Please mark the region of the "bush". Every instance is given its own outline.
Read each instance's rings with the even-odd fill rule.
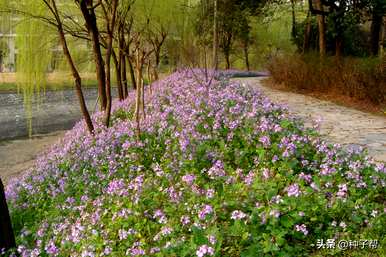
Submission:
[[[115,118],[113,126],[107,129],[97,122],[95,137],[90,136],[80,122],[50,153],[39,160],[35,169],[21,180],[15,181],[8,186],[7,195],[16,232],[19,252],[24,256],[164,256],[277,256],[342,255],[346,253],[337,249],[316,249],[317,239],[379,239],[379,249],[362,250],[379,255],[384,255],[386,211],[384,207],[385,202],[386,170],[384,164],[377,164],[357,150],[344,151],[339,145],[330,145],[321,140],[313,129],[305,129],[300,121],[289,115],[285,109],[274,104],[256,90],[223,79],[207,81],[199,71],[181,71],[154,85],[153,96],[148,96],[147,119],[141,123],[141,138],[138,142],[135,135],[135,122],[125,119],[131,115],[121,115],[126,110],[132,110],[132,98],[122,103],[115,103],[114,110],[123,119]],[[99,121],[101,113],[93,118]]]
[[[384,65],[384,60],[375,59],[362,59],[346,58],[339,60],[333,57],[327,58],[322,60],[316,55],[307,55],[303,56],[295,54],[295,55],[276,56],[269,64],[268,68],[275,82],[283,84],[289,88],[307,92],[332,93],[351,97],[362,101],[366,101],[381,106],[386,104],[386,71]]]

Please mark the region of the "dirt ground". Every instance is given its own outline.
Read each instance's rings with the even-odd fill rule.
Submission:
[[[7,184],[10,178],[16,177],[29,168],[33,166],[35,161],[36,157],[42,153],[46,150],[48,150],[50,146],[56,142],[65,135],[65,131],[59,131],[48,134],[42,135],[36,135],[29,139],[18,139],[10,141],[4,141],[0,142],[0,176],[4,184]]]

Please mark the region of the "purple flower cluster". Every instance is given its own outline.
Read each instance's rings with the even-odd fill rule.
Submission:
[[[204,220],[207,216],[208,215],[213,213],[213,209],[211,205],[204,205],[200,211],[199,211],[198,215],[199,219]]]
[[[237,220],[243,220],[243,227],[250,235],[249,226],[258,218],[259,232],[272,236],[269,227],[273,222],[279,226],[287,215],[300,219],[303,224],[295,225],[294,230],[305,235],[312,234],[315,230],[310,226],[307,208],[318,207],[321,212],[334,207],[334,200],[350,198],[349,191],[365,197],[379,196],[386,186],[385,178],[386,170],[384,164],[377,164],[369,158],[362,158],[357,148],[346,152],[338,145],[331,146],[304,128],[281,106],[274,104],[258,91],[236,82],[230,82],[218,77],[212,80],[213,71],[208,74],[209,79],[198,70],[183,70],[151,85],[152,94],[146,90],[146,119],[140,120],[141,140],[135,136],[136,122],[130,118],[134,107],[134,91],[126,101],[113,103],[112,125],[107,129],[102,123],[103,113],[96,113],[93,117],[95,124],[95,136],[89,135],[82,121],[66,134],[65,138],[39,159],[35,167],[7,186],[6,195],[11,207],[11,215],[22,213],[44,215],[45,219],[24,224],[26,228],[18,235],[20,256],[61,255],[81,256],[144,255],[167,255],[177,249],[196,249],[196,256],[207,256],[218,255],[216,242],[223,242],[217,233],[221,226],[230,227]],[[383,205],[371,198],[365,219],[366,225],[384,216]],[[207,240],[208,245],[191,245],[194,230],[199,230]],[[340,226],[343,230],[363,224],[350,225],[355,221],[346,220]],[[231,240],[221,247],[234,250],[235,245]],[[255,242],[260,250],[264,248],[259,242]],[[362,206],[354,211],[358,215]],[[370,190],[378,194],[367,194]],[[353,186],[361,190],[351,190]]]
[[[211,247],[207,245],[201,245],[197,251],[196,252],[197,257],[212,256],[214,255],[214,249]]]
[[[304,235],[308,235],[308,233],[309,233],[305,224],[300,224],[302,225],[295,225],[295,230],[298,232],[300,232],[304,234]]]

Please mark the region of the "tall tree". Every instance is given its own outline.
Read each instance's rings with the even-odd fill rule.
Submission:
[[[316,8],[322,12],[318,14],[317,15],[318,26],[319,36],[319,53],[321,57],[324,57],[326,54],[326,32],[325,19],[324,8],[322,4],[322,0],[316,0]]]
[[[116,17],[118,4],[118,0],[111,0],[111,2],[107,1],[102,1],[101,3],[103,11],[105,18],[106,27],[107,31],[107,48],[105,60],[106,60],[106,96],[107,100],[105,114],[105,124],[107,128],[110,123],[110,118],[112,105],[111,84],[111,59],[113,51],[113,47],[114,33],[116,22]]]
[[[386,1],[382,0],[371,0],[369,6],[370,11],[371,15],[371,40],[370,38],[371,51],[372,55],[376,56],[380,53],[383,47],[383,42],[382,44],[383,37],[382,37],[384,22],[384,17],[386,14]]]
[[[87,108],[82,90],[81,82],[81,78],[77,69],[74,62],[69,50],[63,27],[62,19],[59,13],[55,0],[43,0],[43,1],[54,17],[56,23],[54,23],[56,26],[63,51],[65,57],[69,65],[74,79],[75,87],[79,102],[82,113],[89,131],[92,135],[94,133],[94,129],[92,121],[89,112]]]
[[[106,75],[105,71],[104,62],[102,55],[99,30],[97,22],[97,17],[95,11],[95,9],[99,6],[100,2],[94,4],[93,0],[76,0],[76,4],[77,3],[82,13],[90,39],[92,44],[94,57],[96,68],[96,72],[98,83],[98,92],[100,100],[100,109],[105,111],[107,107],[106,82]]]

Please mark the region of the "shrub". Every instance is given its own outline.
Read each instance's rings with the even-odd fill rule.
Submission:
[[[295,54],[296,55],[275,56],[269,64],[268,68],[275,82],[284,84],[287,88],[308,92],[333,93],[340,95],[348,96],[355,99],[369,102],[376,105],[381,106],[386,104],[386,81],[385,60],[381,61],[378,59],[361,59],[347,58],[339,60],[333,57],[322,59],[315,55],[307,55],[303,56]]]
[[[91,137],[81,122],[66,135],[65,139],[39,160],[34,170],[8,186],[7,194],[16,231],[19,252],[24,256],[167,256],[308,256],[312,254],[344,254],[337,249],[316,250],[317,239],[356,239],[371,238],[381,240],[379,244],[385,246],[385,186],[386,170],[384,164],[377,164],[357,150],[344,151],[339,145],[330,145],[321,140],[313,129],[305,129],[300,121],[255,90],[220,78],[209,81],[198,71],[181,71],[153,85],[153,96],[148,95],[147,118],[141,125],[141,138],[138,142],[135,135],[135,123],[121,114],[126,110],[132,110],[132,100],[114,104],[114,110],[122,119],[116,118],[112,127],[107,129],[97,122],[95,137]],[[384,247],[369,252],[382,255]],[[99,114],[94,117],[96,121],[101,118]]]

